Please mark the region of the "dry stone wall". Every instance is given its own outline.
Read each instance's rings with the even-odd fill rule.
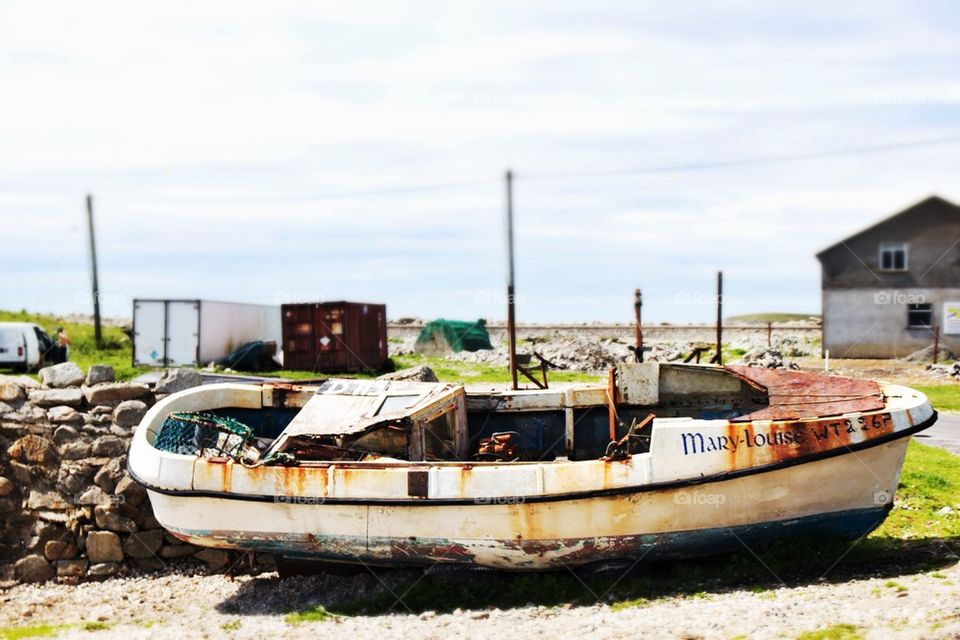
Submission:
[[[200,548],[184,543],[163,530],[153,515],[146,492],[126,473],[126,455],[135,427],[158,396],[147,385],[116,381],[112,367],[94,364],[86,373],[71,362],[41,369],[38,382],[27,376],[0,376],[0,582],[79,581],[138,571],[160,571],[173,562],[193,562],[211,571],[272,568],[270,556],[244,557],[221,550]],[[199,376],[192,370],[165,372],[160,388],[168,392],[199,384]]]

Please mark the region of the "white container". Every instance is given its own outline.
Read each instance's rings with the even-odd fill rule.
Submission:
[[[202,366],[226,355],[243,343],[260,340],[277,342],[278,349],[282,341],[280,306],[195,300],[134,299],[133,304],[133,366]]]

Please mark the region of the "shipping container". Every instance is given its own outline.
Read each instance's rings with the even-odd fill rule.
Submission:
[[[135,299],[133,303],[133,366],[202,366],[225,356],[242,344],[256,340],[273,341],[279,346],[282,335],[280,306],[199,300]]]
[[[282,309],[284,368],[291,370],[301,370],[331,373],[381,369],[387,362],[386,306],[382,304],[376,304],[339,301],[335,302],[284,304]]]

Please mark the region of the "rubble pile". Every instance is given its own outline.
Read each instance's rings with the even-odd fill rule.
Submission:
[[[747,352],[743,357],[742,363],[752,367],[756,367],[772,369],[778,369],[799,370],[799,366],[795,362],[785,359],[784,354],[778,350],[774,349],[763,348]]]
[[[177,559],[192,558],[213,570],[225,569],[232,560],[226,551],[199,548],[186,544],[164,531],[154,517],[146,492],[126,473],[126,455],[135,427],[159,395],[142,383],[116,382],[112,366],[94,365],[85,373],[73,363],[64,363],[41,369],[38,382],[26,376],[0,376],[0,561],[4,566],[0,581],[42,582],[52,579],[68,582],[128,573],[131,569],[158,570]],[[188,373],[169,372],[165,392],[199,381]]]
[[[934,349],[933,344],[901,358],[905,362],[930,363],[933,361]],[[939,346],[937,353],[937,362],[947,362],[959,360],[960,357],[945,347]]]
[[[949,377],[960,380],[960,362],[952,362],[954,363],[938,364],[929,364],[926,368],[926,372],[930,375],[936,377]]]

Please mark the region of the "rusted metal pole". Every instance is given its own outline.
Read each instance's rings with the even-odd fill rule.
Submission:
[[[94,319],[94,331],[95,343],[98,349],[103,347],[102,341],[101,322],[99,299],[98,274],[94,231],[93,214],[92,195],[88,194],[86,197],[86,206],[88,227],[92,278],[92,288]]]
[[[516,348],[515,301],[514,260],[513,215],[513,175],[511,170],[507,170],[505,175],[506,189],[506,219],[507,241],[508,267],[507,292],[508,311],[509,363],[513,390],[519,389],[518,382]]]
[[[716,331],[716,355],[715,357],[716,363],[722,365],[722,308],[723,286],[723,278],[722,271],[718,271],[717,278],[717,308]]]
[[[934,335],[933,350],[933,364],[938,364],[939,339],[939,327],[934,325],[933,330]]]
[[[643,339],[641,319],[642,301],[642,294],[639,288],[635,290],[634,302],[635,318],[636,325],[635,330],[636,335],[635,340],[636,352],[635,350],[636,361],[642,363],[644,359],[643,352]]]
[[[767,336],[768,348],[772,347],[772,322],[768,321],[767,326]]]

